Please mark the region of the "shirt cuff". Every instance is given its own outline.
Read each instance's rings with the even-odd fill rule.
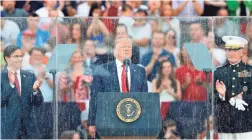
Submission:
[[[11,83],[10,84],[10,85],[13,89],[15,86],[15,85]]]
[[[224,97],[219,94],[220,99],[223,101],[225,101],[225,95]]]
[[[38,91],[34,92],[33,90],[33,95],[37,95]]]

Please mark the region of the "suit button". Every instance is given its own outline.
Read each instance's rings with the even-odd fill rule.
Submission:
[[[235,95],[235,93],[232,93],[232,95]]]
[[[235,80],[235,77],[231,78],[234,80]]]
[[[236,70],[233,70],[233,72],[236,72]]]
[[[243,82],[246,83],[246,81]]]
[[[232,85],[232,88],[236,87],[234,86],[236,85]]]

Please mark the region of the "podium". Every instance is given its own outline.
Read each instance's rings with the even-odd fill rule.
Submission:
[[[159,94],[153,93],[145,93],[141,92],[129,93],[107,92],[102,93],[98,93],[97,107],[96,116],[96,127],[98,135],[103,139],[156,139],[160,132],[162,127],[162,122],[160,110]]]

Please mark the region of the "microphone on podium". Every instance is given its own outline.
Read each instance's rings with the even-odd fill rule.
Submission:
[[[126,72],[126,83],[127,91],[129,91],[129,87],[128,78],[127,74],[128,76],[128,67],[130,66],[131,62],[131,60],[126,58],[123,62],[124,66],[125,64]]]
[[[124,64],[126,68],[126,73],[128,70],[127,71],[128,67],[129,65],[130,67],[131,61],[130,59],[126,59],[123,61],[123,65]]]

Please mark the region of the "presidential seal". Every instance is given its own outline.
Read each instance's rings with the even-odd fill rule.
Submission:
[[[126,98],[122,100],[118,103],[116,110],[117,114],[117,116],[124,122],[132,122],[136,121],[139,117],[141,113],[141,107],[140,105],[135,99],[131,98]]]

